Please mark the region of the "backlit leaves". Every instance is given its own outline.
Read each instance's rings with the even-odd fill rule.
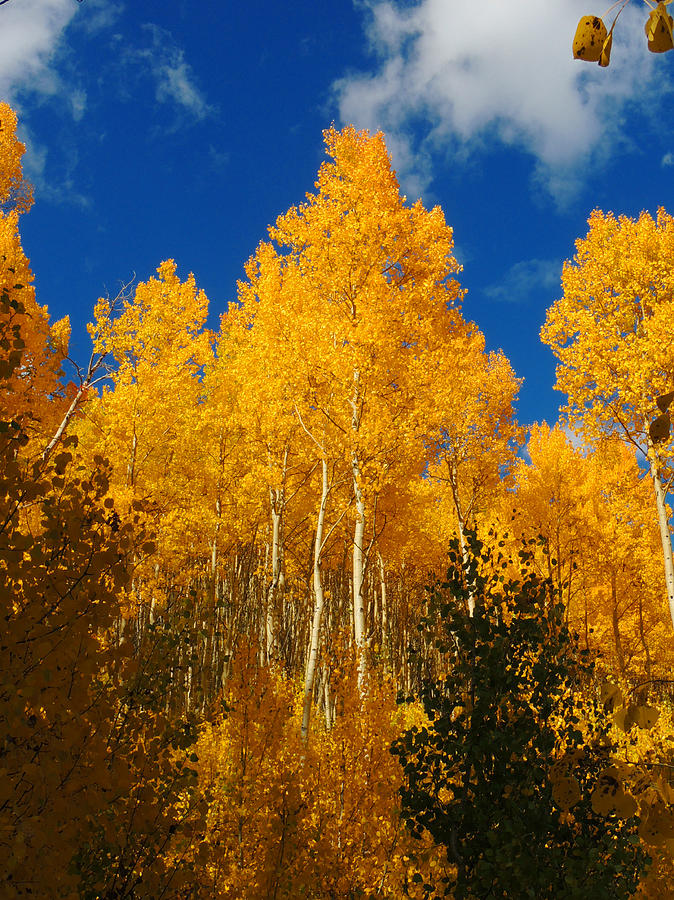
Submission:
[[[648,48],[651,52],[658,53],[665,52],[674,48],[674,38],[672,30],[673,20],[666,10],[667,2],[659,2],[655,8],[650,13],[645,26],[645,33],[648,40]]]
[[[602,772],[591,795],[592,809],[601,816],[615,815],[626,820],[636,814],[638,806],[634,798],[629,794],[625,792],[617,776],[617,772],[613,767]]]
[[[613,31],[619,16],[630,0],[619,0],[612,8],[621,5],[608,32],[602,18],[595,16],[584,16],[578,24],[572,46],[574,58],[597,63],[603,67],[609,66]],[[658,53],[666,52],[674,47],[673,20],[667,11],[667,6],[672,0],[662,0],[656,4],[651,0],[646,0],[651,9],[644,28],[648,43],[648,48],[651,52]]]

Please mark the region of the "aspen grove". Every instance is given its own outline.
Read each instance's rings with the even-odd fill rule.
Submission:
[[[595,212],[562,276],[561,297],[549,311],[542,338],[559,358],[558,385],[568,396],[567,420],[519,425],[515,411],[520,381],[503,352],[488,351],[478,325],[466,319],[453,233],[442,211],[402,197],[382,133],[329,128],[314,191],[278,219],[250,257],[234,297],[218,306],[219,328],[208,328],[209,301],[192,273],[182,279],[173,260],[160,261],[155,275],[94,303],[90,322],[91,358],[71,359],[69,319],[52,322],[37,298],[19,224],[32,205],[12,108],[0,103],[0,895],[10,898],[129,898],[588,897],[667,897],[674,870],[674,726],[671,701],[674,603],[670,497],[674,448],[668,412],[674,393],[672,244],[674,221],[665,211],[633,221]]]

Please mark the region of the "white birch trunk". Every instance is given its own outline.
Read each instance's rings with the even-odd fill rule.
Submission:
[[[316,526],[313,567],[314,610],[310,638],[310,643],[306,666],[301,734],[303,742],[306,743],[308,739],[313,693],[319,651],[320,643],[320,633],[324,604],[324,597],[321,568],[325,517],[329,489],[327,460],[322,458],[322,491]]]
[[[388,647],[388,602],[386,584],[386,578],[385,567],[382,555],[379,551],[378,557],[380,581],[381,599],[381,621],[382,643],[382,651]]]
[[[469,560],[465,539],[465,524],[462,511],[458,487],[458,478],[456,464],[452,461],[450,472],[450,482],[453,500],[457,517],[459,540],[464,566],[464,571],[467,572]],[[467,585],[469,614],[472,618],[475,606],[475,597],[472,583]]]
[[[358,654],[359,688],[363,688],[366,671],[366,622],[365,603],[363,587],[364,583],[364,554],[365,518],[365,506],[361,488],[359,483],[360,475],[357,455],[354,453],[352,460],[353,486],[356,509],[356,520],[354,528],[353,549],[353,602],[354,636],[356,648]]]
[[[663,554],[666,586],[670,616],[674,628],[674,563],[672,553],[671,537],[666,508],[666,498],[659,471],[656,461],[650,458],[650,472],[653,482],[656,501],[659,528]]]
[[[42,457],[43,461],[47,461],[54,449],[61,439],[67,427],[79,408],[85,389],[89,385],[85,384],[79,387],[73,399],[69,408],[63,418],[54,435],[43,452]]]
[[[280,576],[280,543],[282,508],[282,490],[270,489],[272,527],[271,576],[266,599],[266,659],[269,664],[274,658],[276,652],[277,636],[277,625],[275,612],[276,594]]]
[[[358,675],[359,689],[363,690],[366,673],[366,620],[364,594],[364,547],[365,525],[365,505],[361,485],[361,476],[358,455],[354,449],[351,460],[353,488],[356,510],[356,519],[354,530],[352,561],[353,616],[355,645],[358,656]],[[359,402],[360,398],[360,370],[354,370],[354,393],[352,403],[352,430],[355,436],[358,431],[360,420]]]

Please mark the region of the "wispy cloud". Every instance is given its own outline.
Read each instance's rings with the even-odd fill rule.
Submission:
[[[146,24],[143,29],[151,36],[151,46],[131,51],[129,55],[137,60],[142,60],[155,83],[155,95],[158,102],[171,104],[194,119],[200,120],[211,114],[214,110],[207,102],[204,95],[198,86],[192,68],[186,61],[184,51],[177,45],[168,31],[154,24]]]
[[[674,155],[672,152],[668,152],[664,154],[661,160],[661,167],[668,167],[674,165]]]
[[[70,0],[15,0],[4,5],[0,11],[0,98],[16,103],[30,95],[52,95],[63,92],[63,84],[54,63],[56,53],[60,46],[63,33],[80,6]]]
[[[40,199],[86,205],[88,201],[76,188],[72,178],[76,154],[69,150],[68,156],[60,161],[59,177],[52,180],[48,175],[50,154],[31,128],[31,113],[35,107],[47,102],[64,116],[78,122],[86,112],[88,95],[68,68],[68,52],[66,31],[82,8],[71,0],[13,0],[0,8],[0,98],[9,101],[20,113],[19,136],[26,145],[27,151],[23,161],[24,171]]]
[[[364,12],[368,42],[377,62],[373,73],[352,73],[334,84],[341,120],[393,134],[400,155],[393,158],[404,180],[410,172],[422,187],[430,181],[429,156],[445,149],[457,153],[498,143],[519,146],[534,157],[536,178],[561,202],[580,184],[578,168],[608,156],[620,135],[625,108],[630,102],[653,103],[654,91],[668,89],[661,83],[654,87],[652,56],[646,51],[641,11],[627,7],[616,28],[611,67],[606,69],[571,59],[571,44],[578,19],[587,12],[586,0],[483,0],[478,4],[430,0],[402,4],[389,0],[353,0]]]
[[[167,130],[176,130],[183,125],[205,118],[212,110],[199,87],[184,54],[169,32],[153,24],[148,24],[130,40],[122,34],[111,33],[120,20],[124,5],[110,0],[89,0],[81,5],[73,0],[13,0],[0,6],[0,99],[8,100],[20,114],[20,135],[27,147],[24,168],[40,199],[85,205],[89,202],[76,186],[77,141],[66,139],[67,151],[59,144],[52,145],[48,152],[35,125],[34,109],[48,102],[51,110],[64,118],[65,135],[72,135],[72,122],[81,122],[90,107],[100,101],[95,80],[85,81],[78,56],[70,50],[76,36],[89,40],[109,31],[111,41],[109,57],[117,71],[130,76],[132,83],[143,77],[150,77],[158,104],[172,109],[174,121]],[[103,62],[108,73],[112,64]]]
[[[560,260],[550,260],[532,259],[515,263],[505,274],[499,282],[484,288],[484,293],[489,299],[502,302],[521,303],[528,301],[532,295],[538,292],[548,295],[556,290],[559,291],[562,266]]]
[[[79,160],[77,150],[70,146],[68,154],[57,161],[58,177],[56,178],[50,170],[55,167],[46,146],[38,140],[27,123],[24,121],[19,124],[18,135],[27,148],[22,161],[25,176],[35,189],[36,198],[54,203],[72,205],[84,208],[90,206],[90,198],[81,192],[76,183],[75,174]]]
[[[115,0],[86,0],[86,14],[81,16],[77,20],[77,26],[87,34],[92,35],[111,29],[118,21],[125,9],[124,4]]]

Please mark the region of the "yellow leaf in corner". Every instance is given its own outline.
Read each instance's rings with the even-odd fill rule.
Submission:
[[[603,44],[599,61],[598,62],[599,66],[606,67],[610,64],[610,56],[612,44],[612,30],[608,35]]]
[[[674,48],[674,37],[672,29],[674,21],[667,11],[665,3],[659,2],[657,7],[651,12],[645,26],[645,31],[648,41],[648,48],[651,52],[658,53],[666,52]]]
[[[608,36],[607,30],[601,18],[594,16],[587,16],[580,19],[573,42],[573,58],[597,63],[601,57],[605,42]]]

